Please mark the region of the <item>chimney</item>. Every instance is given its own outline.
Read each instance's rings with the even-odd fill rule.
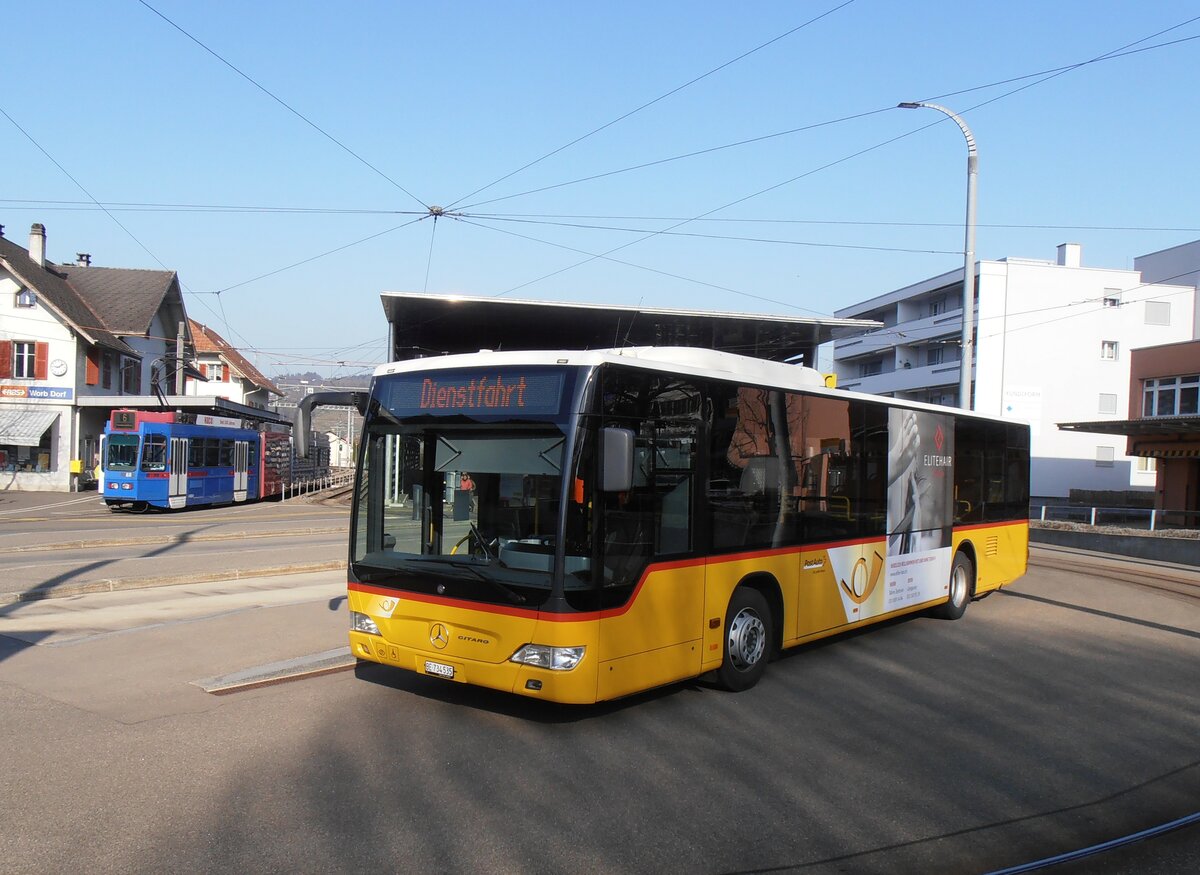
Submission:
[[[1081,266],[1081,252],[1082,248],[1081,244],[1075,243],[1064,243],[1057,246],[1057,264],[1060,266],[1073,267],[1077,268]]]
[[[80,267],[89,267],[91,264],[91,255],[88,253],[77,253],[77,258],[76,265]]]
[[[31,226],[30,239],[28,253],[30,258],[40,267],[45,267],[45,254],[46,234],[45,227],[40,223],[36,223]]]

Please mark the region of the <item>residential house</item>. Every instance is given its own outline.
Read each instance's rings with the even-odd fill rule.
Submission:
[[[265,409],[270,405],[272,395],[282,397],[284,393],[220,335],[212,328],[194,320],[189,320],[190,332],[195,344],[196,366],[204,380],[187,377],[185,385],[185,394],[190,396],[217,397],[256,408]]]
[[[81,253],[74,264],[56,264],[47,258],[47,231],[41,223],[32,225],[27,250],[6,238],[0,225],[0,489],[67,491],[77,487],[98,462],[99,439],[111,410],[139,398],[167,393],[177,372],[176,341],[190,347],[185,308],[177,275],[172,271],[92,267],[90,254]]]

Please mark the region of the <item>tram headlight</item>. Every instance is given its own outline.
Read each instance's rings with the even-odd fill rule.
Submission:
[[[381,635],[380,631],[376,623],[366,614],[351,610],[350,614],[352,631],[375,635]]]
[[[568,671],[574,669],[581,661],[585,652],[585,646],[565,647],[555,647],[543,645],[529,644],[520,648],[509,660],[514,662],[557,671]]]

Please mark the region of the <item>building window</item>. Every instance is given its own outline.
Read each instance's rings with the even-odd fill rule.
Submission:
[[[14,356],[12,373],[15,378],[36,379],[36,343],[17,341],[13,343]]]
[[[1118,351],[1119,347],[1117,341],[1109,340],[1101,340],[1100,357],[1102,360],[1115,361],[1118,359]]]
[[[929,309],[929,316],[935,316],[946,312],[947,300],[945,296],[944,296],[930,300]]]
[[[1114,467],[1115,457],[1115,448],[1110,446],[1097,446],[1095,462],[1096,467]]]
[[[125,357],[121,362],[121,391],[125,394],[138,395],[141,391],[141,364],[137,359]]]
[[[101,384],[104,389],[111,389],[113,384],[113,358],[111,353],[104,351],[101,355],[100,370]]]
[[[1115,414],[1117,411],[1117,405],[1118,397],[1116,394],[1104,393],[1099,393],[1099,399],[1098,412],[1102,414]]]
[[[1170,303],[1165,301],[1145,301],[1145,324],[1149,325],[1164,326],[1169,326],[1171,322],[1170,309]]]
[[[931,392],[929,396],[929,403],[944,406],[954,407],[957,406],[957,392]]]
[[[860,377],[866,377],[878,375],[882,373],[882,360],[872,360],[874,361],[865,362],[860,365]]]
[[[212,382],[224,382],[224,367],[223,363],[217,363],[215,364],[208,364],[204,366],[204,373],[208,380]]]
[[[1151,457],[1138,457],[1136,467],[1137,473],[1148,473],[1146,474],[1156,473],[1156,459]]]
[[[944,359],[944,348],[941,346],[934,346],[926,349],[926,364],[930,366],[942,364]]]
[[[55,469],[51,459],[51,442],[54,426],[52,425],[43,432],[37,445],[31,446],[8,444],[0,444],[0,471],[9,472],[48,472]]]
[[[15,305],[18,307],[31,308],[36,306],[36,293],[31,289],[23,287],[17,291]]]
[[[1168,377],[1143,380],[1143,416],[1154,417],[1197,414],[1200,400],[1200,374],[1180,377]]]
[[[1121,291],[1117,289],[1105,289],[1104,297],[1102,299],[1102,305],[1106,308],[1119,308],[1121,305]]]

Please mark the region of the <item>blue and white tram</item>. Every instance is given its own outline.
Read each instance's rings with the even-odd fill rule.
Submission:
[[[191,506],[234,503],[280,493],[285,476],[268,459],[268,449],[290,442],[287,432],[263,432],[243,426],[240,420],[206,416],[187,418],[199,421],[186,422],[175,412],[155,412],[123,409],[113,411],[105,430],[101,455],[102,460],[101,493],[109,507],[142,510],[151,507],[176,509]]]

